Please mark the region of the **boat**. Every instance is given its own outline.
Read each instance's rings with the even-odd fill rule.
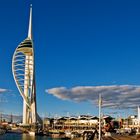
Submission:
[[[6,130],[2,129],[0,129],[0,135],[1,135],[5,134]]]
[[[30,134],[28,135],[35,136],[36,133],[33,131],[29,131],[28,133]]]
[[[106,132],[104,136],[107,137],[111,137],[111,133],[110,132]]]
[[[71,138],[71,131],[67,130],[66,129],[65,134],[67,138]]]

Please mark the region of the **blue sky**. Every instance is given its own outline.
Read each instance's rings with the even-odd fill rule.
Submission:
[[[11,67],[13,53],[19,43],[27,37],[28,29],[29,11],[30,3],[33,3],[33,33],[35,54],[37,94],[37,101],[38,111],[40,115],[48,114],[56,115],[54,114],[66,115],[68,111],[71,114],[86,114],[88,113],[97,115],[98,111],[97,107],[90,101],[75,102],[71,99],[63,100],[54,96],[45,92],[48,89],[59,87],[73,88],[79,86],[99,86],[122,85],[140,85],[140,7],[140,1],[120,0],[115,1],[115,0],[69,0],[22,0],[23,1],[15,0],[6,0],[0,2],[0,14],[1,20],[0,25],[1,37],[0,54],[1,58],[0,65],[1,66],[0,73],[0,88],[10,90],[7,92],[3,92],[0,95],[1,100],[0,107],[0,111],[5,113],[22,114],[22,99],[20,96],[13,79]]]

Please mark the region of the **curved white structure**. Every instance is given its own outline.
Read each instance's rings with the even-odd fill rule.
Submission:
[[[14,79],[17,87],[23,99],[23,124],[32,124],[37,122],[37,118],[36,103],[36,92],[35,77],[34,56],[34,52],[32,36],[32,5],[30,9],[30,14],[29,27],[28,36],[24,41],[19,44],[14,53],[12,61],[12,70]]]

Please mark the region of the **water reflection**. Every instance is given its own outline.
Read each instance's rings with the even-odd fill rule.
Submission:
[[[45,136],[32,136],[28,134],[21,134],[11,133],[7,133],[3,135],[0,135],[0,140],[62,140],[60,137],[60,139],[58,138],[54,139],[56,138],[52,138]],[[67,140],[68,139],[64,139],[63,137],[63,140]]]
[[[22,140],[35,140],[36,139],[35,136],[31,136],[27,134],[22,134]]]

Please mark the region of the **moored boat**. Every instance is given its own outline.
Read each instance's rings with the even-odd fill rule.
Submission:
[[[35,136],[36,133],[33,131],[29,131],[28,133],[30,134],[28,135]]]
[[[1,135],[5,134],[6,130],[2,129],[0,129],[0,135]]]

